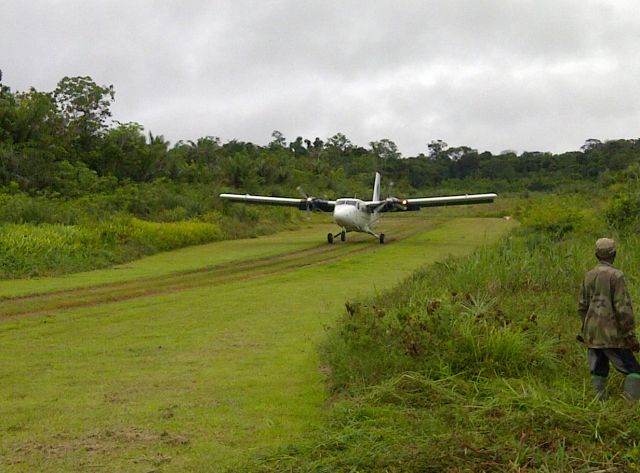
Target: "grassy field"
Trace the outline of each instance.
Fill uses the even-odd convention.
[[[354,235],[347,244],[324,245],[325,225],[310,223],[303,229],[250,240],[220,242],[153,256],[121,267],[63,277],[0,282],[0,471],[219,471],[237,465],[258,454],[288,443],[320,423],[327,397],[316,347],[324,336],[324,328],[342,312],[345,300],[388,288],[420,266],[472,251],[477,245],[492,242],[514,225],[499,219],[429,217],[423,214],[391,218],[384,221],[384,231],[391,237],[389,244],[380,245],[368,236]]]
[[[637,403],[626,399],[623,388],[624,376],[612,369],[608,381],[608,399],[600,402],[591,384],[585,346],[575,339],[581,325],[576,309],[579,287],[586,271],[595,266],[594,241],[603,236],[613,236],[619,243],[615,266],[623,270],[633,302],[640,298],[640,281],[637,270],[640,259],[640,240],[636,227],[620,233],[605,220],[606,202],[595,196],[560,196],[538,197],[517,211],[520,227],[494,245],[488,245],[467,256],[424,267],[395,287],[369,296],[349,298],[347,307],[324,335],[319,351],[333,402],[322,425],[274,452],[253,458],[237,470],[256,473],[295,472],[321,473],[384,472],[390,473],[431,472],[561,472],[622,473],[640,471],[640,411]]]

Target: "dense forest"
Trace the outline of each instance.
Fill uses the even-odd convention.
[[[623,182],[640,160],[640,139],[604,141],[588,138],[580,150],[558,154],[535,152],[493,154],[466,146],[450,146],[442,140],[425,141],[425,152],[413,157],[403,157],[395,143],[387,138],[371,142],[367,148],[353,144],[342,132],[324,139],[298,137],[289,142],[281,132],[273,131],[271,143],[260,145],[235,139],[224,143],[214,135],[170,144],[162,135],[146,132],[142,123],[122,123],[112,116],[111,107],[116,96],[113,86],[95,84],[91,77],[64,77],[53,91],[13,91],[9,85],[0,84],[0,224],[0,240],[4,249],[3,276],[38,274],[66,265],[54,258],[43,270],[24,262],[23,252],[43,253],[43,245],[81,240],[84,248],[96,247],[80,263],[71,265],[69,271],[121,261],[144,254],[214,239],[253,235],[281,228],[297,216],[285,209],[254,209],[222,204],[217,197],[218,192],[235,191],[273,195],[297,195],[299,185],[312,195],[331,198],[347,195],[369,196],[375,169],[383,173],[383,193],[432,195],[450,192],[563,192],[600,190],[616,182]],[[627,207],[640,205],[634,194],[623,195],[617,202],[620,215],[625,215]],[[11,259],[10,254],[40,231],[43,240],[28,251],[23,249]],[[105,245],[118,249],[128,245],[128,251],[104,251]]]
[[[338,133],[326,139],[298,137],[289,142],[279,131],[273,131],[272,141],[266,146],[235,140],[223,143],[216,136],[206,136],[193,141],[180,141],[172,145],[160,135],[145,133],[143,125],[136,123],[122,123],[113,118],[110,109],[115,97],[114,87],[97,85],[90,77],[64,77],[53,92],[28,91],[15,92],[3,84],[0,95],[0,185],[4,191],[69,198],[98,193],[112,193],[122,186],[163,182],[195,184],[274,193],[290,192],[302,183],[312,183],[324,192],[353,192],[353,181],[368,187],[374,170],[380,170],[403,191],[460,186],[460,181],[490,181],[495,190],[550,190],[566,182],[578,180],[592,181],[606,172],[622,170],[640,158],[640,139],[601,141],[588,138],[581,150],[557,154],[544,152],[502,153],[497,155],[465,146],[451,146],[440,140],[431,140],[419,156],[403,158],[394,142],[387,139],[369,142],[369,148],[353,145],[345,135]]]

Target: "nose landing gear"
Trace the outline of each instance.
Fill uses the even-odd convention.
[[[346,230],[343,229],[341,232],[335,234],[329,233],[327,235],[327,241],[329,244],[333,244],[336,237],[340,236],[340,240],[344,242],[345,240],[346,242]],[[374,233],[370,231],[366,232],[378,239],[380,244],[384,244],[385,242],[385,235],[384,233],[378,234],[380,235]]]

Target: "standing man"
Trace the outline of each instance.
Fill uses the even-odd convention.
[[[588,360],[593,384],[600,399],[606,399],[606,384],[609,371],[609,361],[620,372],[625,375],[624,388],[625,395],[630,399],[640,399],[640,366],[633,353],[640,351],[640,345],[635,334],[635,324],[631,300],[622,271],[612,267],[616,254],[616,245],[614,240],[607,238],[601,238],[596,241],[596,257],[599,263],[585,275],[581,288],[578,310],[582,323],[581,338],[588,348]]]

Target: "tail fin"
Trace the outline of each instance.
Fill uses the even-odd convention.
[[[381,178],[380,173],[376,172],[375,177],[375,179],[373,191],[373,195],[372,200],[375,202],[380,200],[380,182]]]

